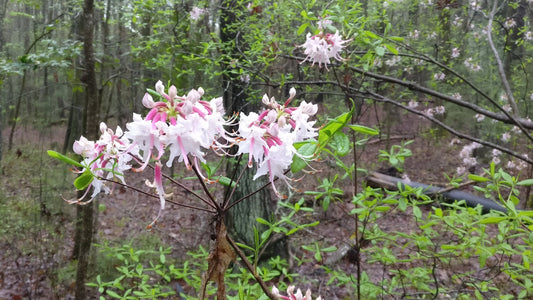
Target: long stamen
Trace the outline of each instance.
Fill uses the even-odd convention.
[[[188,170],[191,170],[192,168],[187,157],[187,154],[185,150],[180,136],[178,136],[177,139],[178,144],[180,148],[182,157],[186,166]]]

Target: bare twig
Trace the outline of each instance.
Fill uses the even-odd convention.
[[[266,285],[264,281],[262,280],[261,276],[258,275],[256,270],[249,261],[246,256],[236,244],[230,236],[227,236],[227,240],[244,263],[246,267],[261,287],[263,291],[270,299],[276,300],[279,298],[272,294],[272,293]]]
[[[366,91],[367,96],[377,101],[389,103],[402,108],[403,109],[427,119],[443,128],[453,134],[459,137],[493,148],[497,149],[503,152],[527,162],[530,164],[533,164],[533,160],[509,149],[493,143],[482,140],[460,132],[456,130],[436,119],[427,115],[422,112],[416,110],[376,93],[370,91]]]
[[[159,196],[151,193],[146,192],[140,189],[130,185],[117,181],[100,177],[98,177],[98,179],[110,182],[114,184],[117,184],[124,187],[128,189],[130,189],[138,193],[154,198],[159,199]],[[176,202],[171,200],[165,199],[165,201],[175,205],[193,209],[204,211],[211,213],[214,213],[214,211],[201,207],[194,206],[186,204]]]
[[[492,25],[494,17],[497,11],[498,4],[498,0],[494,0],[492,10],[489,16],[487,27],[487,40],[490,47],[494,55],[498,68],[498,72],[508,98],[508,103],[511,105],[514,116],[517,117],[519,116],[518,108],[516,103],[508,80],[504,69],[503,64],[497,50],[494,45],[492,38]]]

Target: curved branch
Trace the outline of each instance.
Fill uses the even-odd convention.
[[[459,100],[451,96],[439,92],[429,88],[424,87],[412,81],[407,81],[397,78],[372,72],[370,72],[358,67],[349,67],[350,70],[368,77],[400,85],[412,90],[427,94],[469,109],[477,113],[484,115],[489,118],[499,121],[506,124],[516,125],[521,128],[525,135],[533,142],[533,137],[528,134],[526,129],[533,129],[533,122],[523,118],[515,118],[509,114],[497,103],[493,99],[471,84],[469,84],[473,89],[500,109],[504,113],[496,113],[482,108],[474,104]],[[335,81],[286,81],[285,84],[332,84],[344,88],[344,86]],[[443,65],[429,58],[425,59],[433,62],[449,70],[461,79],[464,77]],[[305,58],[292,56],[284,56],[284,57],[301,61]],[[351,88],[349,89],[353,91],[355,89]]]
[[[496,144],[479,139],[460,132],[452,128],[438,120],[425,114],[424,113],[408,107],[391,99],[370,91],[360,92],[366,96],[380,102],[389,103],[394,105],[400,107],[405,110],[418,115],[425,118],[438,125],[444,129],[457,136],[483,145],[489,147],[496,149],[522,160],[528,162],[529,164],[533,164],[533,160],[519,154],[509,149]]]
[[[492,23],[495,15],[497,11],[498,0],[494,0],[493,7],[491,12],[489,16],[487,27],[487,40],[490,47],[494,55],[494,57],[497,63],[498,69],[499,74],[503,85],[508,98],[508,101],[512,108],[513,113],[515,117],[519,116],[517,104],[516,103],[508,80],[507,79],[503,65],[503,64],[500,58],[497,50],[494,45],[492,38]]]
[[[411,81],[406,81],[396,78],[371,72],[364,71],[363,69],[356,67],[348,67],[352,70],[363,75],[403,86],[411,90],[418,91],[428,95],[430,95],[466,108],[491,118],[507,124],[515,124],[522,128],[533,129],[533,122],[523,119],[519,119],[515,118],[504,111],[504,114],[496,113],[489,111],[471,103],[459,100],[453,97],[422,86]],[[525,135],[533,142],[533,137],[528,134]]]

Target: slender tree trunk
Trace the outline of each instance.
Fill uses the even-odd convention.
[[[21,103],[22,105],[23,94],[25,90],[26,81],[27,75],[27,71],[26,68],[23,72],[21,87],[20,88],[16,102],[15,110],[13,116],[11,120],[11,127],[8,142],[8,151],[12,149],[13,143],[14,133],[16,129],[16,124],[17,126],[20,111]]]
[[[87,133],[87,137],[92,140],[97,139],[99,110],[98,105],[98,93],[96,79],[94,51],[93,45],[94,37],[94,0],[85,0],[83,11],[83,54],[84,60],[82,82],[85,86],[85,98]],[[81,230],[77,230],[81,236],[77,239],[79,242],[78,265],[76,277],[76,287],[75,296],[77,300],[82,300],[87,298],[85,283],[89,266],[89,259],[93,236],[94,216],[94,205],[91,201],[88,205],[78,206],[76,226],[82,226]]]
[[[3,29],[5,15],[6,15],[8,1],[6,0],[0,0],[0,56],[3,52],[3,48],[6,42],[5,40],[4,33],[4,27]],[[0,174],[2,175],[4,174],[2,164],[1,165],[2,157],[2,151],[3,141],[2,134],[3,126],[2,117],[2,113],[5,104],[3,98],[2,100],[2,95],[4,95],[7,93],[1,93],[0,91]]]

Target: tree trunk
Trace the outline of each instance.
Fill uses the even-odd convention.
[[[4,32],[4,27],[3,29],[4,19],[7,11],[7,7],[8,1],[6,0],[0,0],[0,57],[3,52],[3,48],[6,42],[5,43]],[[4,105],[2,97],[2,93],[0,93],[0,162],[2,161],[2,140],[3,142],[2,135],[3,126],[2,119],[2,113],[3,105]],[[0,163],[0,175],[4,175],[2,164]],[[1,81],[0,83],[0,88],[1,86]]]
[[[237,239],[244,243],[253,247],[254,245],[254,234],[253,227],[256,226],[259,232],[266,230],[265,226],[260,224],[255,220],[259,217],[269,220],[272,216],[275,203],[272,198],[269,188],[262,190],[231,208],[227,217],[227,222],[229,233]],[[248,101],[244,85],[237,76],[230,76],[227,72],[223,77],[224,99],[224,105],[228,114],[238,111],[242,113],[247,113],[257,107],[259,101],[252,103]],[[236,21],[235,8],[232,1],[224,1],[222,6],[221,19],[221,38],[222,42],[234,45],[234,41],[237,37],[236,32],[230,27]],[[255,172],[255,168],[247,169],[230,201],[234,201],[256,191],[267,182],[264,177],[254,180],[252,179]],[[283,243],[274,243],[267,252],[283,256],[288,252]],[[232,174],[235,170],[239,175],[242,168],[247,168],[246,164],[239,166],[235,164],[229,163],[227,167],[227,174]],[[226,54],[233,59],[238,59],[240,55],[238,49],[232,48]],[[225,67],[231,68],[229,61]],[[264,255],[269,255],[266,251]]]
[[[85,107],[87,135],[88,139],[93,140],[97,140],[99,111],[98,104],[98,93],[96,81],[95,63],[93,43],[94,37],[94,0],[85,0],[83,10],[83,55],[84,59],[82,81],[85,86]],[[85,283],[88,271],[91,246],[93,237],[94,220],[94,204],[91,202],[87,204],[78,206],[77,212],[76,233],[80,235],[76,240],[80,244],[77,248],[79,251],[77,255],[78,259],[78,265],[76,277],[76,284],[75,299],[82,300],[87,298]]]

